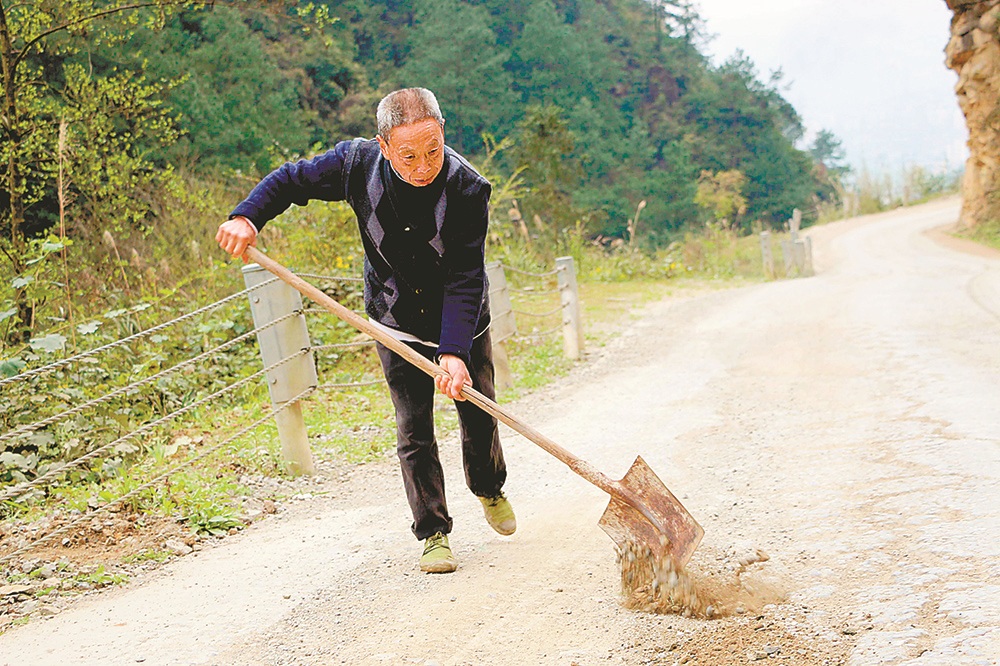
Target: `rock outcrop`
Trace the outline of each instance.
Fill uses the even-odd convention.
[[[963,203],[961,222],[963,226],[973,226],[989,220],[1000,220],[1000,0],[945,0],[953,14],[950,40],[945,50],[947,66],[958,73],[959,79],[955,89],[959,104],[965,116],[969,134],[968,144],[970,155],[967,161],[962,187]]]

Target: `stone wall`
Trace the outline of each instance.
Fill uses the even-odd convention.
[[[947,66],[957,72],[959,77],[955,90],[969,130],[969,155],[962,187],[963,203],[961,222],[962,226],[972,226],[988,220],[1000,220],[1000,0],[944,0],[953,12],[950,40],[945,50]]]

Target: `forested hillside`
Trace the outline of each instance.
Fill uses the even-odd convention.
[[[446,118],[446,138],[496,182],[494,228],[511,224],[508,210],[530,232],[559,245],[562,229],[605,243],[617,237],[651,250],[706,222],[748,232],[756,225],[779,226],[799,207],[809,219],[819,202],[834,199],[843,156],[836,138],[825,132],[806,150],[800,117],[782,96],[781,74],[763,75],[741,56],[714,68],[700,49],[707,35],[688,0],[330,0],[322,3],[157,1],[145,3],[44,0],[28,3],[1,0],[0,53],[3,57],[3,140],[0,149],[0,236],[4,293],[0,318],[19,322],[26,335],[38,329],[34,309],[64,287],[33,277],[43,259],[59,252],[83,285],[99,290],[101,274],[114,270],[126,287],[152,265],[197,259],[188,241],[210,245],[207,232],[260,176],[286,159],[314,154],[343,139],[374,134],[373,108],[384,93],[402,86],[425,86],[437,92]],[[642,211],[640,242],[635,243],[638,210]],[[70,242],[77,262],[64,258]]]

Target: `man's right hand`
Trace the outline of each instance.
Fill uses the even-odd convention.
[[[247,247],[256,245],[257,230],[247,217],[236,216],[220,225],[216,238],[220,247],[234,258],[241,258]]]

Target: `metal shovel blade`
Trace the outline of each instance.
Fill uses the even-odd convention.
[[[665,549],[679,568],[684,567],[703,538],[704,530],[639,455],[624,477],[616,483],[623,489],[622,493],[611,493],[610,503],[599,521],[600,526],[621,549],[628,543],[648,546],[655,555],[661,555]],[[635,505],[641,506],[645,511],[638,510]]]

